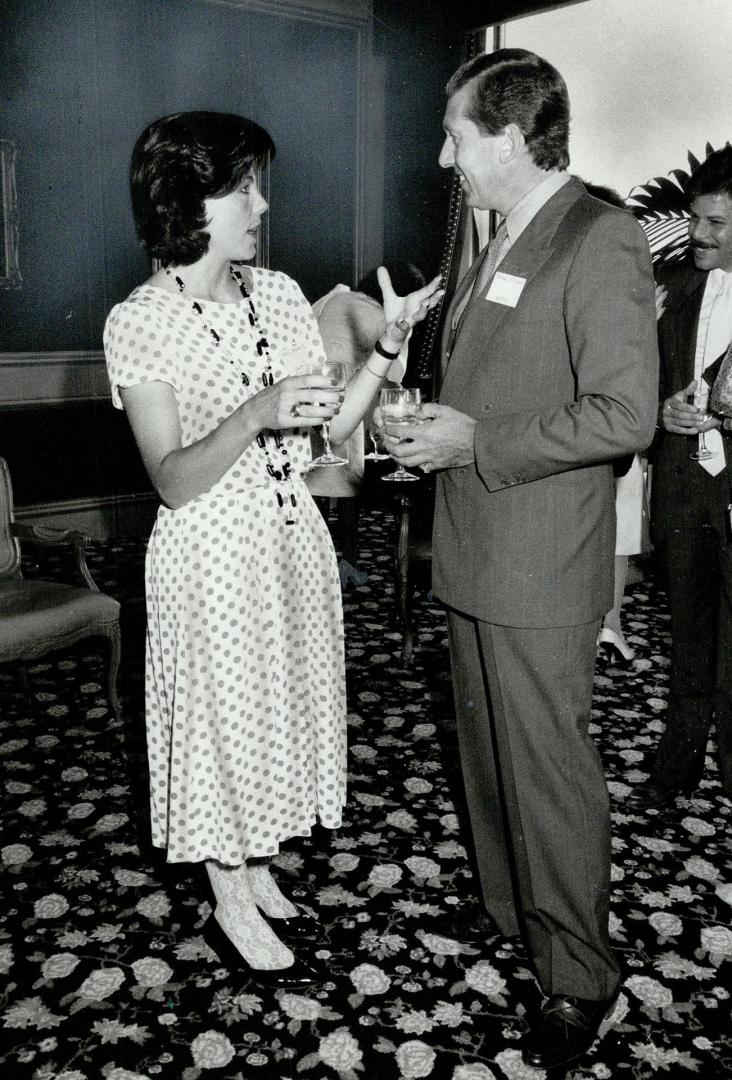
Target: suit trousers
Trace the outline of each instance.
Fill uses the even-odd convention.
[[[702,775],[709,732],[714,721],[716,728],[721,782],[726,796],[732,798],[732,544],[728,540],[721,506],[705,524],[669,529],[661,548],[671,620],[671,659],[669,699],[665,729],[658,746],[651,771],[651,779],[663,787],[693,789]]]
[[[611,948],[608,931],[611,862],[609,796],[598,751],[588,732],[599,619],[579,626],[542,629],[515,628],[483,622],[450,609],[448,618],[457,728],[464,783],[484,904],[505,935],[523,932],[544,994],[563,993],[594,1000],[612,997],[620,982],[619,966]]]

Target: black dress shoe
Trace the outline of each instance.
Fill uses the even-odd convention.
[[[655,782],[646,782],[635,787],[626,798],[627,805],[634,809],[640,810],[661,808],[673,802],[678,795],[684,793],[684,789],[675,787],[670,788]]]
[[[629,671],[633,671],[633,664],[632,660],[625,657],[619,648],[611,644],[603,643],[598,649],[597,656],[598,662],[604,665]]]
[[[294,964],[284,968],[268,969],[254,968],[243,957],[212,914],[204,925],[203,936],[205,941],[218,957],[222,964],[231,971],[240,971],[264,987],[277,988],[304,989],[325,980],[326,974],[312,958],[295,957]]]
[[[319,931],[319,923],[314,918],[300,913],[291,917],[274,917],[260,912],[269,924],[276,935],[283,940],[296,940],[316,937]]]
[[[434,917],[430,917],[425,920],[424,930],[429,933],[468,943],[481,942],[501,934],[499,927],[493,918],[479,904],[469,903],[445,911]]]
[[[570,1064],[589,1050],[594,1042],[601,1023],[617,999],[617,995],[609,999],[597,1001],[562,995],[554,995],[543,1002],[538,1020],[522,1041],[522,1058],[524,1063],[534,1068],[547,1070]]]

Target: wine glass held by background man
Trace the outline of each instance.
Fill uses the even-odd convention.
[[[339,827],[345,795],[345,688],[341,599],[335,555],[327,529],[302,479],[310,460],[309,429],[329,420],[339,442],[356,426],[413,324],[439,299],[438,280],[404,299],[395,295],[385,270],[380,273],[387,325],[368,364],[343,389],[325,389],[317,375],[295,374],[305,363],[326,358],[311,309],[295,282],[283,273],[241,265],[255,256],[260,219],[268,207],[257,186],[255,171],[275,150],[269,134],[252,121],[228,113],[191,112],[165,116],[145,128],[133,151],[131,182],[135,220],[142,243],[162,267],[109,314],[104,341],[114,404],[124,408],[152,483],[162,502],[150,541],[146,570],[147,613],[146,704],[153,842],[174,862],[204,862],[216,905],[206,933],[215,952],[265,985],[305,988],[323,977],[302,936],[314,929],[277,887],[267,863],[289,837],[307,835],[316,821],[329,828]]]
[[[610,855],[609,797],[600,758],[588,732],[598,629],[613,600],[615,490],[612,460],[646,448],[654,431],[658,364],[653,279],[647,239],[631,215],[589,197],[579,180],[568,175],[569,100],[564,80],[550,64],[524,49],[503,49],[465,63],[448,82],[441,165],[458,174],[468,206],[497,212],[502,220],[494,239],[459,284],[446,318],[442,349],[443,379],[438,404],[428,404],[410,442],[385,441],[394,459],[438,473],[433,543],[433,590],[447,606],[458,738],[482,895],[480,907],[459,910],[441,929],[459,938],[522,935],[544,996],[521,1047],[525,1063],[543,1069],[565,1066],[587,1052],[618,993],[621,973],[609,939]]]

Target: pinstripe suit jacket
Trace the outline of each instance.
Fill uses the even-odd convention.
[[[447,312],[440,401],[476,418],[474,464],[441,472],[438,479],[433,542],[434,592],[452,608],[483,620],[518,627],[574,626],[603,616],[611,606],[615,540],[613,458],[646,448],[653,435],[657,403],[658,356],[651,260],[644,234],[630,214],[589,197],[574,177],[543,206],[502,261],[500,271],[526,280],[515,308],[472,295],[456,335],[450,331],[451,309]],[[457,290],[452,307],[472,284],[476,265]]]

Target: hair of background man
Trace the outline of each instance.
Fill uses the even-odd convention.
[[[732,146],[729,142],[724,146],[710,153],[697,167],[691,174],[685,186],[685,193],[689,202],[699,196],[725,194],[732,199]]]
[[[392,285],[397,295],[404,296],[426,285],[426,277],[413,263],[400,261],[386,264]],[[384,301],[378,281],[376,268],[372,268],[358,283],[355,291],[366,295],[380,304]]]
[[[205,199],[220,197],[233,191],[249,169],[274,157],[275,147],[270,135],[256,123],[238,115],[214,112],[181,112],[162,117],[150,124],[139,137],[133,150],[130,171],[130,179],[133,213],[138,234],[145,249],[164,265],[189,265],[197,261],[208,249],[209,236],[206,232]]]
[[[467,85],[469,92],[466,116],[481,129],[491,135],[496,135],[511,123],[521,130],[534,163],[542,170],[565,170],[569,164],[568,144],[570,115],[568,91],[563,78],[550,63],[530,51],[521,49],[504,49],[482,54],[467,61],[453,74],[446,87],[448,98]]]

